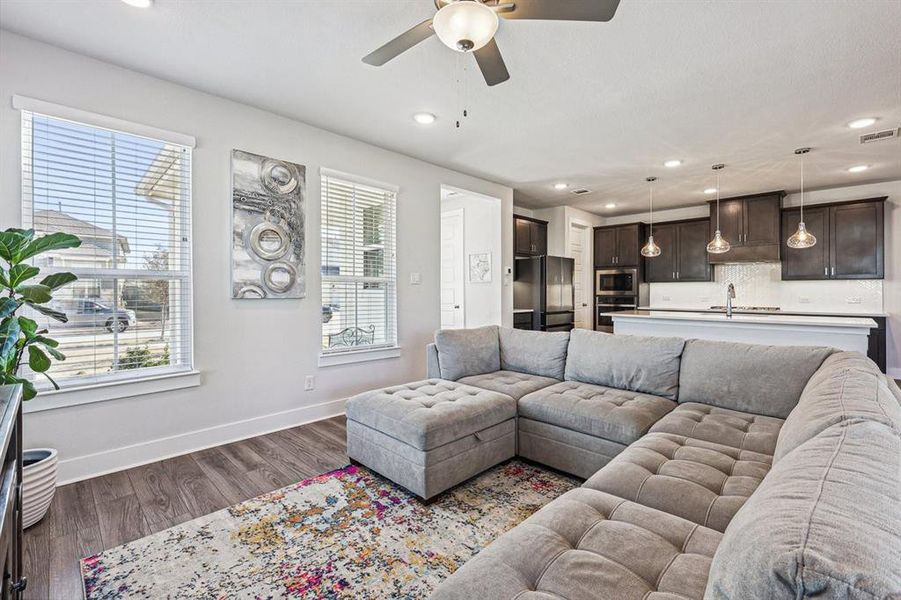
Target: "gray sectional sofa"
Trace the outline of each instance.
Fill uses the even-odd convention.
[[[595,598],[661,600],[692,598],[901,598],[901,391],[864,355],[821,348],[760,346],[712,341],[618,336],[580,330],[564,334],[489,328],[439,332],[427,351],[429,379],[392,392],[376,391],[348,402],[348,454],[427,498],[515,454],[587,479],[584,485],[559,497],[477,554],[434,591],[435,600]],[[430,444],[422,431],[435,431],[440,443]]]

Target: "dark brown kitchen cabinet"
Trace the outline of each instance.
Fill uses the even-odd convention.
[[[812,248],[798,249],[784,248],[782,260],[782,280],[867,279],[884,279],[884,207],[885,197],[876,198],[809,207],[804,210],[804,219],[807,230],[817,238],[817,242]],[[800,217],[800,208],[783,209],[782,241],[784,245],[797,228]]]
[[[547,222],[518,215],[514,217],[514,254],[517,256],[539,256],[547,254]]]
[[[721,254],[708,254],[707,258],[710,263],[777,261],[780,257],[781,201],[785,194],[779,191],[720,200],[719,219],[721,235],[731,244],[731,251]],[[710,206],[710,220],[708,232],[709,239],[713,238],[717,225],[716,210],[716,201],[711,201]]]
[[[651,258],[644,258],[645,268],[645,281],[650,282],[684,282],[711,281],[712,269],[707,260],[706,250],[709,220],[705,218],[656,224],[653,229],[655,241],[661,249],[661,255]]]
[[[641,260],[640,250],[642,243],[641,238],[642,226],[640,223],[594,228],[594,268],[623,267],[639,267]]]

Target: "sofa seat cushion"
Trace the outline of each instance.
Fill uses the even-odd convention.
[[[722,532],[736,513],[758,486],[770,468],[773,460],[770,456],[677,435],[658,433],[650,433],[634,443],[586,481],[585,487],[609,493],[678,516]]]
[[[528,394],[555,384],[560,380],[547,377],[532,375],[514,371],[501,370],[490,373],[465,377],[458,380],[459,383],[503,393],[517,400]]]
[[[403,442],[420,450],[429,450],[478,432],[516,416],[516,401],[504,394],[440,379],[430,379],[366,392],[349,399],[346,405],[346,418],[360,423]]]
[[[721,538],[720,533],[677,517],[594,490],[579,488],[562,495],[489,545],[446,580],[433,594],[432,600],[512,599],[531,600],[614,598],[618,600],[646,600],[699,599],[703,597],[712,557]]]
[[[675,402],[658,396],[574,381],[564,381],[530,394],[520,399],[518,404],[520,416],[625,444],[630,444],[646,433],[652,425],[677,406]]]
[[[757,415],[695,403],[686,403],[679,406],[651,427],[650,432],[670,433],[773,456],[779,432],[784,420],[777,418]]]

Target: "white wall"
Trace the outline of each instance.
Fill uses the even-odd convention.
[[[0,38],[0,227],[20,226],[20,114],[11,108],[10,96],[18,94],[196,136],[197,142],[193,163],[195,364],[202,373],[201,387],[114,400],[27,414],[25,428],[27,446],[54,446],[61,451],[61,481],[76,479],[341,412],[344,398],[366,389],[422,378],[425,372],[424,347],[439,326],[440,187],[446,184],[502,199],[503,265],[512,266],[512,189],[449,170],[247,106],[71,53],[3,31]],[[319,273],[319,166],[332,168],[398,185],[398,314],[402,358],[318,369],[320,324]],[[234,147],[307,165],[307,299],[296,301],[236,301],[229,299],[229,266],[230,216],[229,153]],[[503,323],[512,323],[512,286],[503,290]],[[302,391],[305,375],[316,375],[316,391]],[[410,272],[422,273],[422,285],[409,285]]]
[[[502,306],[503,279],[502,274],[502,265],[499,258],[502,254],[501,227],[501,203],[495,199],[470,195],[457,195],[441,201],[441,212],[459,209],[463,209],[464,219],[463,259],[464,263],[464,302],[465,324],[467,328],[501,324],[503,311]],[[474,253],[490,252],[492,259],[492,274],[491,281],[487,283],[471,282],[469,278],[469,256]]]

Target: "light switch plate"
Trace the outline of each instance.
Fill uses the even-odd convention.
[[[810,298],[806,297],[800,297],[799,296],[798,301],[800,304],[810,304],[811,302]]]
[[[409,278],[410,284],[413,285],[420,285],[422,280],[421,277],[421,273],[419,272],[411,272]]]

